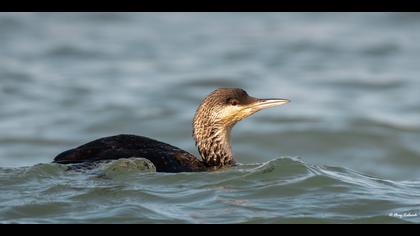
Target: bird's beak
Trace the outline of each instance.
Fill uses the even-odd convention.
[[[287,99],[277,98],[271,98],[269,99],[256,99],[251,105],[252,108],[256,110],[260,110],[273,107],[282,105],[286,104],[290,102],[291,101]]]
[[[227,116],[226,121],[227,122],[235,123],[245,118],[250,116],[255,113],[263,109],[282,105],[290,102],[290,100],[286,99],[275,98],[267,99],[262,99],[251,97],[248,98],[248,102],[246,105],[242,105],[239,110],[234,110],[234,112],[231,112],[229,116]]]
[[[253,114],[263,109],[269,108],[282,105],[290,102],[290,100],[286,99],[278,98],[262,99],[250,97],[251,102],[243,107],[237,116],[238,116],[240,120]]]

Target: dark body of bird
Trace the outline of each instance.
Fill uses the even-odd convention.
[[[73,149],[64,152],[55,157],[54,162],[62,164],[85,163],[117,159],[134,157],[141,158],[145,158],[151,161],[156,168],[156,172],[186,172],[203,171],[207,169],[205,165],[193,155],[183,150],[168,144],[155,140],[146,137],[133,135],[122,134],[120,135],[112,136],[98,139]]]

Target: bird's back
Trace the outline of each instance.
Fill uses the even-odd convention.
[[[148,159],[154,164],[157,172],[183,172],[202,171],[206,170],[205,165],[193,155],[183,150],[168,144],[142,136],[121,134],[121,135],[112,136],[98,139],[80,146],[76,148],[68,150],[58,155],[54,158],[54,162],[62,164],[84,163],[118,159],[122,158],[139,157]]]

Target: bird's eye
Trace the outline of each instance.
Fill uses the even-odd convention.
[[[227,103],[231,105],[235,106],[239,104],[239,101],[238,100],[234,98],[229,98],[231,99],[228,99]]]

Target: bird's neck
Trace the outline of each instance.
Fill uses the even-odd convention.
[[[197,147],[200,154],[206,166],[219,168],[228,165],[232,165],[235,163],[233,157],[230,143],[230,139],[231,127],[227,127],[221,124],[195,123],[193,130],[193,136],[196,142]]]

